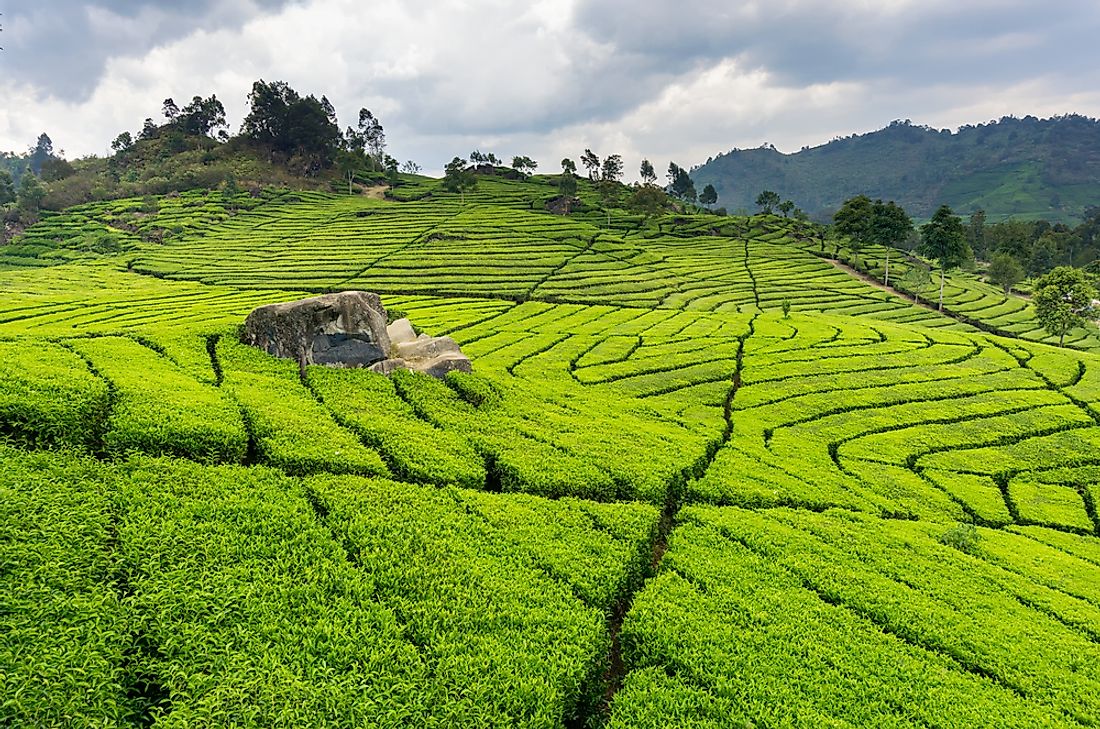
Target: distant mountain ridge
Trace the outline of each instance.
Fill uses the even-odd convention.
[[[961,127],[956,133],[897,120],[879,131],[842,138],[792,154],[783,154],[771,146],[726,152],[691,170],[697,189],[712,183],[719,193],[719,204],[731,211],[754,208],[755,197],[764,189],[774,190],[817,218],[829,216],[845,198],[861,193],[898,202],[917,218],[929,218],[938,205],[946,203],[963,215],[983,208],[991,221],[1011,217],[1072,222],[1082,218],[1086,207],[1100,205],[1100,121],[1075,114],[1047,119],[1006,117],[990,123]]]

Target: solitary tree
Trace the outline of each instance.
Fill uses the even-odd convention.
[[[628,202],[628,206],[631,210],[640,214],[647,220],[657,214],[664,209],[668,202],[666,193],[652,183],[636,187]]]
[[[353,186],[355,173],[363,168],[363,164],[365,160],[361,152],[354,151],[353,149],[345,149],[339,151],[336,156],[336,166],[342,177],[347,180],[349,196],[353,194],[354,190]]]
[[[1013,286],[1024,278],[1024,272],[1022,267],[1014,257],[1007,253],[998,253],[993,256],[987,274],[990,282],[1002,287],[1006,296],[1010,293]]]
[[[600,169],[600,160],[590,148],[586,148],[581,158],[581,164],[586,168],[590,180],[596,181],[596,177]]]
[[[624,172],[624,167],[621,155],[613,154],[605,158],[601,166],[601,180],[609,182],[618,182],[621,178]]]
[[[667,176],[669,180],[668,192],[675,197],[682,200],[690,202],[695,202],[697,195],[694,184],[688,172],[674,162],[670,162],[668,167]]]
[[[514,156],[512,160],[512,168],[514,169],[522,175],[527,176],[533,174],[538,165],[536,161],[527,156]]]
[[[834,215],[834,225],[837,232],[849,239],[849,246],[856,255],[864,246],[873,243],[873,223],[874,209],[872,201],[866,195],[858,195],[845,201]],[[762,201],[758,200],[756,204],[760,205]]]
[[[889,287],[891,252],[896,245],[907,239],[913,229],[912,221],[904,209],[893,201],[885,203],[880,199],[873,204],[872,239],[885,248],[885,269],[884,284]]]
[[[213,136],[216,130],[227,127],[226,115],[224,107],[214,94],[206,99],[196,95],[188,105],[182,109],[176,109],[174,117],[169,120],[177,129],[185,134],[193,136]]]
[[[918,252],[922,255],[936,260],[940,269],[939,310],[943,311],[943,300],[946,270],[957,267],[970,257],[970,251],[966,241],[966,231],[961,221],[947,205],[942,205],[929,222],[921,226],[921,242]]]
[[[117,136],[111,143],[111,149],[116,153],[121,153],[127,151],[132,147],[133,143],[132,135],[128,131],[124,131]]]
[[[464,195],[466,191],[474,189],[477,184],[477,177],[472,171],[467,169],[467,160],[455,156],[445,167],[445,174],[442,184],[445,189],[451,192],[459,192],[461,201],[464,205]]]
[[[570,212],[573,199],[577,191],[577,178],[573,173],[566,171],[558,179],[558,188],[564,204],[566,213]]]
[[[576,163],[571,158],[563,158],[561,161],[561,165],[563,174],[570,175],[575,175],[577,171]]]
[[[781,203],[781,198],[776,192],[769,190],[764,190],[757,197],[755,203],[761,210],[762,214],[771,214],[776,207]]]
[[[357,135],[362,141],[362,147],[369,156],[374,160],[376,167],[380,168],[384,166],[384,152],[386,143],[384,130],[380,122],[369,109],[363,108],[359,111],[357,127]]]
[[[412,160],[406,160],[401,166],[401,172],[407,174],[419,174],[422,168],[419,164]]]
[[[789,217],[792,212],[796,207],[793,201],[790,200],[786,200],[779,204],[778,208],[784,217]]]
[[[1083,271],[1069,266],[1062,266],[1054,269],[1037,281],[1033,298],[1037,318],[1045,329],[1052,335],[1058,336],[1060,345],[1064,343],[1065,334],[1074,327],[1081,326],[1094,315],[1093,302],[1097,295],[1095,290],[1088,282]]]
[[[53,144],[51,139],[44,131],[37,139],[34,147],[31,148],[28,163],[30,168],[36,175],[40,173],[43,165],[54,156]]]
[[[600,195],[601,203],[604,208],[607,218],[607,225],[610,229],[611,221],[611,207],[616,203],[620,186],[614,180],[606,179],[601,179],[597,184],[597,189]]]
[[[657,176],[653,164],[647,159],[642,159],[640,167],[640,176],[644,185],[652,185],[656,182]]]
[[[713,185],[708,183],[703,189],[698,198],[700,203],[708,207],[714,205],[718,199],[718,195],[716,190]]]

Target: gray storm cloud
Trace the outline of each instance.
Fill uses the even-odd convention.
[[[158,111],[161,98],[216,92],[237,122],[252,79],[284,79],[305,93],[328,94],[345,120],[366,105],[382,115],[396,155],[420,158],[427,170],[477,145],[558,159],[578,145],[612,145],[623,153],[666,155],[690,164],[718,151],[770,141],[786,149],[884,125],[896,117],[943,127],[983,121],[1005,114],[1100,113],[1100,8],[1094,1],[954,0],[774,0],[763,2],[596,0],[429,0],[415,4],[397,0],[200,0],[176,2],[38,0],[5,10],[0,82],[0,149],[22,149],[44,129],[71,153],[104,152],[107,140]]]

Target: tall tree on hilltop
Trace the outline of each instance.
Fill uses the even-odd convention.
[[[708,183],[699,195],[699,202],[708,207],[708,208],[716,203],[718,199],[718,195],[716,190],[713,185]]]
[[[53,144],[51,139],[44,131],[37,139],[35,145],[30,149],[29,156],[28,165],[35,175],[40,174],[43,165],[54,156]]]
[[[261,80],[254,83],[249,96],[250,110],[242,125],[241,134],[254,143],[269,149],[274,153],[297,157],[307,175],[332,164],[336,153],[344,143],[331,103],[324,96],[319,100],[312,95],[303,97],[282,81],[268,83]]]
[[[458,192],[463,205],[465,192],[474,189],[478,182],[477,176],[468,167],[466,160],[456,156],[445,167],[445,175],[442,182],[443,188],[451,192]]]
[[[580,159],[583,166],[587,169],[588,173],[589,179],[594,182],[600,169],[600,160],[590,148],[586,148]]]
[[[849,246],[856,256],[864,246],[874,243],[873,230],[874,209],[872,201],[865,195],[857,195],[845,201],[834,215],[834,225],[836,232],[849,238]]]
[[[571,172],[567,171],[558,177],[558,189],[567,213],[571,212],[572,202],[576,194],[578,185],[576,176]]]
[[[667,173],[667,176],[670,181],[668,191],[671,195],[681,200],[693,203],[696,201],[697,195],[692,179],[686,170],[673,162],[670,162]]]
[[[196,95],[188,105],[182,109],[177,109],[171,123],[185,134],[193,136],[211,136],[214,131],[227,126],[225,109],[221,102],[213,95],[206,99]]]
[[[774,208],[778,207],[781,202],[781,198],[776,192],[769,190],[765,190],[760,193],[756,199],[755,204],[761,209],[761,213],[766,214],[772,214]]]
[[[512,168],[524,176],[529,176],[534,173],[538,166],[538,162],[527,156],[514,156],[512,160]]]
[[[382,168],[384,160],[383,156],[386,145],[385,133],[380,122],[369,109],[361,108],[358,115],[357,132],[362,141],[364,150],[374,161],[378,169]]]
[[[796,207],[793,201],[790,200],[786,200],[780,203],[778,207],[784,218],[785,217],[789,217],[792,212]]]
[[[119,134],[111,143],[111,149],[116,153],[122,153],[130,149],[133,145],[133,138],[130,132],[124,131]]]
[[[657,176],[653,164],[647,159],[642,159],[640,166],[640,176],[644,185],[652,185],[657,181]]]
[[[921,226],[921,242],[918,252],[922,255],[935,260],[940,270],[939,303],[938,308],[942,313],[946,270],[960,266],[970,257],[971,253],[966,241],[966,231],[960,219],[954,215],[950,207],[942,204],[929,222]]]
[[[601,166],[601,180],[608,182],[618,182],[621,178],[624,171],[622,156],[617,154],[612,154],[604,159]]]
[[[570,175],[575,175],[577,171],[576,163],[571,158],[563,158],[561,161],[561,165],[563,174]]]

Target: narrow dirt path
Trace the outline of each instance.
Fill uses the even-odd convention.
[[[911,295],[904,293],[884,284],[880,281],[869,275],[859,271],[838,260],[829,258],[824,259],[836,268],[865,283],[879,290],[890,293],[914,304],[935,312],[940,313],[936,308],[916,299]]]

